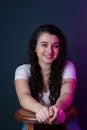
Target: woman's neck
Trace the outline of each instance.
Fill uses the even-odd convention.
[[[39,64],[41,68],[42,72],[46,73],[46,72],[50,71],[50,68],[51,64],[41,63],[39,63]]]
[[[50,72],[50,66],[43,66],[42,68],[41,66],[41,71],[44,78],[49,76]]]
[[[43,65],[42,67],[41,65],[41,70],[43,78],[44,85],[43,90],[45,92],[47,92],[49,90],[48,79],[49,81],[50,69],[50,65]]]
[[[41,68],[41,71],[43,79],[44,84],[43,89],[43,90],[41,91],[46,92],[49,90],[49,86],[48,83],[49,77],[51,70],[50,71],[51,64],[48,64],[41,62],[39,64]]]

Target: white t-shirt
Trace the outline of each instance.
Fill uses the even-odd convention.
[[[22,64],[24,65],[20,65],[19,68],[18,66],[15,72],[15,80],[18,79],[22,78],[23,79],[27,80],[28,81],[31,74],[30,73],[30,69],[31,65],[29,64]],[[62,79],[71,78],[76,79],[77,81],[76,74],[76,70],[75,66],[71,61],[67,61],[66,64],[66,66],[65,66],[63,74]],[[42,100],[43,101],[45,105],[49,105],[50,103],[49,99],[50,91],[46,92],[48,93],[43,93]]]

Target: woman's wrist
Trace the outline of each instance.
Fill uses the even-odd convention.
[[[35,113],[38,113],[44,106],[42,104],[38,103],[36,106]]]
[[[64,108],[63,101],[60,99],[59,98],[55,105],[57,107],[63,110],[64,110]]]

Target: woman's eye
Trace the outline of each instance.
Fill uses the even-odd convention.
[[[59,47],[59,44],[54,44],[54,47],[57,48]]]
[[[43,47],[47,47],[47,45],[46,44],[42,44]]]

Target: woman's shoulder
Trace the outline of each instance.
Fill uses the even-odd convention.
[[[63,75],[63,79],[68,78],[72,78],[76,79],[76,68],[74,62],[73,62],[69,60],[67,60],[65,65]]]
[[[65,70],[66,68],[75,69],[75,67],[76,69],[75,64],[74,62],[70,60],[66,60],[65,66]]]
[[[30,75],[30,64],[23,64],[21,65],[20,65],[16,68],[15,73],[15,79],[22,78],[27,79],[27,81]]]
[[[20,70],[24,69],[25,70],[29,70],[30,68],[30,64],[23,64],[19,65],[16,69],[16,70]]]

